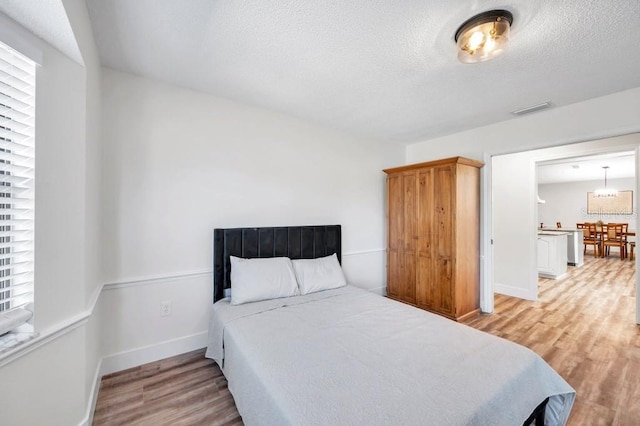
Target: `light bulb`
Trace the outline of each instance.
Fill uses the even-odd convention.
[[[480,31],[475,31],[469,38],[468,45],[470,50],[476,50],[480,47],[481,47],[484,41],[485,37],[484,33]]]

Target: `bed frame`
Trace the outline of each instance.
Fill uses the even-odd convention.
[[[292,259],[308,259],[326,256],[336,253],[341,263],[341,225],[335,225],[319,226],[267,227],[251,228],[214,229],[214,244],[213,248],[214,266],[214,303],[224,297],[224,290],[231,288],[230,275],[230,256],[249,258],[288,257]],[[545,410],[548,402],[548,398],[539,404],[522,426],[544,426]]]
[[[324,225],[322,226],[266,227],[254,228],[214,229],[214,244],[213,248],[214,266],[213,272],[214,280],[214,303],[224,297],[224,290],[231,287],[230,278],[230,263],[229,256],[249,258],[288,257],[292,259],[309,259],[327,256],[335,253],[341,263],[341,225]]]

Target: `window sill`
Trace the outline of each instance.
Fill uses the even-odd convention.
[[[14,330],[4,335],[0,336],[0,368],[28,353],[41,347],[42,346],[67,334],[86,323],[91,315],[91,311],[86,311],[76,316],[68,319],[40,332],[34,332],[29,329],[25,330]]]
[[[0,337],[0,357],[4,354],[15,349],[19,346],[38,337],[39,333],[29,332],[11,331],[1,336]]]

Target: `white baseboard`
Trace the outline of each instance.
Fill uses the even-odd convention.
[[[112,373],[177,355],[206,347],[208,331],[204,331],[192,335],[186,336],[131,350],[103,357],[101,362],[100,377],[104,375]]]
[[[91,426],[93,422],[93,415],[95,411],[96,404],[100,386],[101,378],[102,377],[100,373],[101,369],[102,360],[100,360],[97,365],[93,380],[93,385],[89,397],[87,411],[84,418],[78,426]]]
[[[542,273],[538,272],[540,273],[538,275],[541,277],[558,280],[564,278],[567,274],[566,272],[560,275],[555,275]]]
[[[88,402],[87,412],[84,419],[80,422],[79,426],[90,426],[93,421],[93,416],[97,401],[101,378],[105,375],[159,360],[206,347],[208,331],[207,331],[135,349],[104,357],[99,362],[94,376],[92,390]]]
[[[494,283],[494,292],[513,297],[529,300],[536,301],[537,299],[537,292],[531,292],[530,290],[497,283]]]

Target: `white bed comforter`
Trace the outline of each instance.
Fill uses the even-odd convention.
[[[521,425],[540,402],[550,396],[546,417],[546,425],[565,425],[575,398],[575,391],[542,359],[527,348],[424,311],[347,285],[342,288],[301,296],[233,306],[225,299],[215,304],[212,310],[207,357],[215,359],[222,367],[239,411],[246,425]]]

